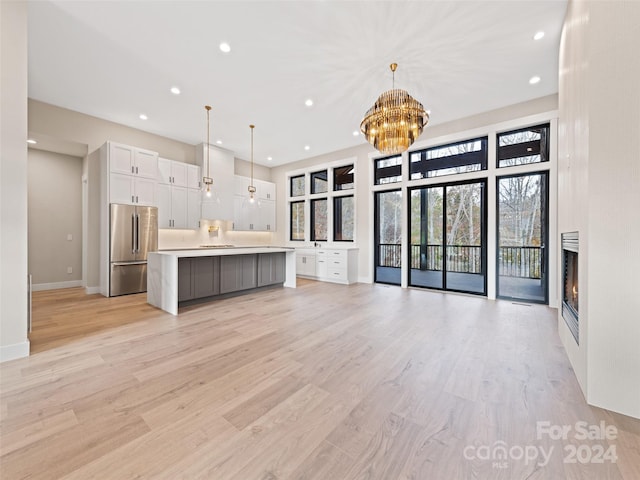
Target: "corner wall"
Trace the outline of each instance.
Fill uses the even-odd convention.
[[[27,2],[1,1],[0,6],[0,103],[2,107],[0,119],[0,263],[0,362],[29,355],[29,341],[27,337],[28,294],[27,283],[27,86]]]
[[[589,404],[640,418],[640,294],[640,249],[637,242],[640,237],[640,93],[637,80],[640,75],[640,58],[636,52],[640,41],[640,2],[602,2],[570,1],[563,30],[560,55],[559,232],[578,230],[580,237],[579,283],[580,345],[576,345],[559,313],[559,332]]]

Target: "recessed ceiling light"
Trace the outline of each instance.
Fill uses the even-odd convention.
[[[171,87],[170,92],[175,95],[179,95],[181,92],[179,88],[174,86],[175,87]]]
[[[310,151],[310,146],[308,145],[307,144],[304,148],[304,150],[308,151],[309,149]]]
[[[539,83],[541,80],[542,79],[538,76],[534,76],[530,78],[529,83],[532,85]]]
[[[223,142],[222,141],[218,139],[216,142],[216,144],[221,145],[222,145]]]
[[[269,155],[267,158],[268,161],[271,161],[272,159],[271,155],[270,157]]]
[[[148,119],[147,115],[143,114],[140,114],[139,117],[141,120],[146,120]]]
[[[538,40],[542,39],[545,35],[545,32],[543,31],[539,31],[533,36],[534,40]]]
[[[308,107],[314,106],[313,105],[313,101],[312,99],[308,99],[305,101],[305,105]]]
[[[225,42],[222,42],[219,46],[220,50],[225,53],[229,53],[231,50],[231,48],[229,44]]]
[[[37,142],[37,141],[33,139],[29,139],[28,138],[27,143],[32,144],[36,144]]]
[[[356,130],[357,131],[353,131],[353,136],[357,136],[361,133],[360,132]]]

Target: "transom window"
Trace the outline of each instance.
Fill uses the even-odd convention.
[[[374,180],[376,185],[379,185],[398,182],[402,180],[401,168],[402,166],[402,155],[378,159],[374,160]]]
[[[299,175],[290,178],[290,196],[294,197],[301,196],[305,195],[305,175]]]
[[[410,153],[410,174],[412,180],[484,170],[487,170],[487,137],[483,137],[431,148]]]
[[[545,162],[549,161],[549,124],[545,124],[501,133],[497,135],[497,164],[498,168],[536,163]]]

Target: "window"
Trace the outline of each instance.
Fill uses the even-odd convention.
[[[355,241],[355,228],[354,224],[355,212],[355,156],[339,162],[322,165],[315,165],[309,169],[292,171],[287,173],[289,193],[288,198],[288,207],[290,216],[288,236],[291,241],[323,242],[330,241]]]
[[[401,172],[402,160],[402,155],[380,159],[376,159],[374,162],[374,181],[376,185],[379,185],[398,182],[402,180]]]
[[[487,138],[484,137],[418,151],[410,153],[410,169],[411,179],[417,179],[426,178],[484,170],[487,169]]]
[[[304,201],[290,202],[290,239],[293,241],[304,241],[305,237],[305,226]]]
[[[290,178],[290,196],[292,197],[303,196],[305,193],[305,175],[295,176]]]
[[[327,241],[328,234],[327,233],[327,212],[328,202],[326,198],[324,199],[315,199],[310,201],[311,211],[311,241]]]
[[[311,173],[311,194],[326,193],[328,190],[328,181],[327,170]]]
[[[348,166],[336,168],[333,170],[334,174],[334,191],[338,191],[352,189],[354,188],[354,165],[348,165]]]
[[[497,137],[497,164],[498,168],[536,163],[549,161],[549,124],[541,125],[498,134]]]
[[[354,241],[354,199],[353,194],[349,196],[334,197],[334,241]]]

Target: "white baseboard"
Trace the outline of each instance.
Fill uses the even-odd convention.
[[[56,282],[50,283],[32,284],[32,291],[39,291],[68,288],[79,287],[83,286],[82,284],[82,280],[72,280],[74,281]]]
[[[0,346],[0,363],[3,362],[25,357],[29,356],[30,350],[30,343],[27,339],[26,341],[21,343],[9,345]]]
[[[364,283],[371,284],[373,283],[373,279],[369,276],[365,276],[367,277],[358,277],[357,283]]]
[[[87,287],[89,286],[85,287],[85,292],[87,295],[94,294],[99,294],[101,293],[101,289],[99,286]]]

